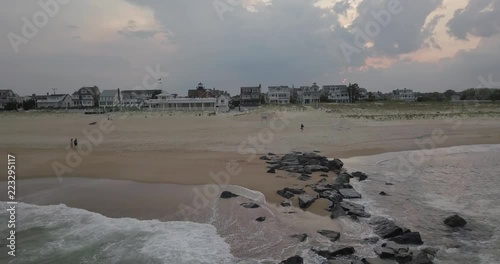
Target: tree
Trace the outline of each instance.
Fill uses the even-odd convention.
[[[22,106],[24,110],[28,110],[35,109],[36,107],[36,101],[34,99],[31,99],[23,101]]]
[[[325,94],[321,94],[320,97],[320,102],[328,102],[329,101],[328,97],[329,96]]]
[[[354,103],[358,101],[360,97],[360,91],[359,87],[357,83],[352,84],[350,83],[348,87],[349,101],[352,103]]]
[[[447,90],[443,93],[443,94],[446,99],[451,100],[451,97],[458,94],[457,93],[457,92],[451,89]]]
[[[9,111],[13,111],[18,109],[19,105],[16,101],[11,101],[7,102],[4,106],[4,110]]]

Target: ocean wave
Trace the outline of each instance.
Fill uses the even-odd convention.
[[[183,264],[200,263],[236,263],[235,259],[230,252],[230,246],[218,235],[215,227],[211,225],[188,222],[163,222],[156,220],[141,220],[130,218],[109,218],[99,214],[80,209],[72,208],[62,205],[39,206],[21,203],[16,206],[17,216],[16,233],[18,238],[16,260],[0,257],[0,263],[179,263]],[[0,218],[7,217],[7,203],[0,201]],[[6,234],[7,230],[2,226],[0,232]]]

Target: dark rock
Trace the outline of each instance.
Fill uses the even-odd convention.
[[[319,193],[321,193],[325,191],[330,191],[334,189],[327,185],[317,185],[312,189],[315,191]]]
[[[308,236],[308,235],[304,233],[302,234],[297,234],[290,236],[293,238],[295,238],[299,240],[299,242],[303,242],[306,241],[306,240]]]
[[[308,161],[304,164],[307,165],[320,165],[321,161],[320,163],[320,160],[314,159],[312,159]]]
[[[331,201],[331,202],[336,203],[342,202],[343,198],[341,194],[334,190],[330,190],[332,191],[325,191],[320,193],[319,196],[322,198],[324,198]]]
[[[306,174],[303,174],[297,179],[303,181],[307,181],[311,179],[311,176],[310,176]]]
[[[328,177],[328,174],[320,174],[321,177]]]
[[[421,251],[416,255],[410,263],[411,264],[433,264],[433,263],[429,258],[429,257],[426,252]]]
[[[220,198],[227,199],[235,197],[237,197],[239,196],[235,194],[228,191],[223,191],[220,196]]]
[[[311,250],[320,256],[321,256],[327,259],[332,259],[336,257],[343,256],[351,255],[355,252],[354,248],[350,246],[340,245],[336,245],[334,246],[326,247],[316,246],[318,247],[313,247]]]
[[[396,264],[398,263],[393,260],[386,259],[374,258],[363,258],[361,261],[362,264]]]
[[[466,225],[467,224],[466,220],[462,218],[462,217],[457,214],[454,215],[447,218],[443,221],[444,223],[445,224],[451,227],[462,227]]]
[[[418,245],[422,245],[423,243],[421,236],[419,232],[411,232],[409,233],[405,233],[401,235],[394,237],[390,238],[389,240],[397,243],[400,244],[409,245],[407,244]]]
[[[277,154],[269,152],[268,155],[271,156],[275,156]]]
[[[326,262],[323,262],[323,264],[353,264],[353,261],[344,259],[333,259],[335,260],[330,260]]]
[[[342,185],[346,183],[349,183],[350,182],[350,178],[348,174],[344,173],[341,173],[335,178],[334,183],[334,184],[338,184]]]
[[[294,194],[304,194],[305,192],[306,191],[300,188],[284,188],[284,190],[290,192]]]
[[[357,210],[360,211],[364,211],[365,209],[366,208],[362,205],[357,204],[352,202],[345,201],[341,201],[340,204],[344,210],[349,211]]]
[[[336,219],[343,216],[346,216],[346,213],[340,205],[339,203],[334,203],[332,207],[330,207],[330,211],[332,212],[330,216],[332,219]]]
[[[393,250],[379,246],[374,249],[374,250],[377,255],[381,258],[383,259],[394,258],[395,256],[395,254]]]
[[[327,167],[331,170],[338,170],[342,169],[342,168],[344,164],[340,159],[335,159],[330,161],[329,160]]]
[[[340,237],[340,234],[341,233],[330,230],[319,230],[316,232],[326,237],[331,241],[333,242],[337,241]]]
[[[279,263],[281,264],[303,264],[303,258],[297,255],[295,256],[294,256],[282,261],[282,262]]]
[[[300,208],[307,208],[319,197],[311,195],[307,194],[301,194],[303,195],[299,195],[298,198]]]
[[[323,178],[319,180],[318,183],[322,183],[328,181],[324,178]]]
[[[361,194],[359,194],[356,190],[352,189],[348,189],[344,188],[345,189],[340,189],[338,190],[341,195],[346,199],[352,199],[361,198]]]
[[[395,237],[400,235],[403,233],[403,229],[395,224],[394,222],[385,218],[381,217],[375,217],[370,220],[370,224],[374,225],[374,232],[381,237],[386,239],[389,238]]]
[[[436,256],[439,251],[439,250],[440,249],[431,247],[427,247],[423,249],[422,250],[422,251],[429,255],[433,257],[437,257]]]
[[[268,173],[272,173],[272,174],[276,173],[276,169],[275,168],[271,168],[266,172]]]
[[[345,184],[342,184],[342,188],[349,189],[354,189],[354,188],[351,184],[347,183],[343,183]]]
[[[369,238],[364,238],[362,241],[362,243],[367,244],[376,244],[379,240],[379,238],[377,237],[367,237]]]
[[[325,166],[317,165],[307,165],[303,168],[307,171],[316,172],[320,171],[323,172],[328,172],[329,170],[329,168]]]
[[[388,194],[386,192],[382,191],[379,193],[379,195],[384,196],[388,196]]]
[[[265,221],[266,219],[266,217],[257,217],[259,218],[255,219],[256,221],[261,222]]]
[[[360,180],[358,181],[363,181],[367,179],[368,177],[365,173],[357,171],[358,172],[354,172],[353,171],[352,176],[357,178]]]
[[[286,187],[285,189],[279,190],[278,189],[277,194],[287,199],[289,199],[293,197],[295,195],[291,192],[286,190]]]
[[[258,159],[263,160],[267,160],[265,161],[272,160],[268,157],[266,156],[262,156]]]
[[[371,214],[364,211],[356,210],[352,210],[347,212],[347,215],[352,216],[360,217],[365,218],[370,218],[371,216]]]
[[[392,183],[385,183],[385,185],[391,186],[395,184]]]
[[[261,207],[258,204],[254,203],[244,203],[240,204],[242,207],[252,209]]]
[[[281,201],[281,206],[286,207],[288,207],[292,206],[292,202],[289,200],[288,199],[284,200],[282,203]]]

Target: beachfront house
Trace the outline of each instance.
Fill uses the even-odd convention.
[[[260,86],[250,87],[241,87],[240,92],[240,105],[244,107],[253,106],[259,106],[261,101],[261,84],[258,85]]]
[[[122,97],[121,94],[120,89],[115,89],[117,90],[103,90],[100,96],[99,102],[99,106],[102,107],[112,107],[120,105],[122,101]]]
[[[156,95],[157,99],[151,99],[146,102],[148,107],[151,109],[167,110],[184,111],[216,111],[217,102],[218,98],[180,98],[173,94],[163,92],[163,93]],[[221,101],[225,99],[221,99]]]
[[[145,105],[148,101],[152,99],[162,92],[163,91],[155,89],[153,90],[149,90],[143,89],[145,90],[127,90],[121,91],[121,98],[122,102],[121,106],[126,107],[140,108],[141,106]]]
[[[99,102],[100,92],[99,88],[96,86],[92,87],[83,87],[81,88],[72,95],[72,107],[95,107],[99,106]]]
[[[291,95],[290,88],[287,86],[270,86],[268,87],[269,93],[268,91],[267,99],[268,103],[273,104],[290,104]]]
[[[416,94],[412,91],[414,90],[403,88],[405,89],[399,90],[401,89],[393,90],[392,93],[391,97],[393,100],[410,101],[415,101],[416,99]]]
[[[322,90],[323,94],[327,96],[329,101],[336,103],[349,103],[350,101],[349,93],[347,85],[323,85]]]
[[[39,108],[71,108],[73,103],[72,96],[68,94],[51,94],[47,93],[47,96],[34,96],[34,98],[32,98],[36,100],[36,106]]]
[[[298,94],[299,98],[299,103],[304,104],[315,104],[320,102],[320,98],[321,94],[319,86],[315,83],[313,83],[313,85],[309,87],[310,86],[301,86]]]
[[[229,103],[231,100],[231,96],[230,98],[229,94],[222,94],[218,96],[216,102],[216,108],[218,111],[219,112],[227,112],[230,110]]]
[[[0,90],[0,109],[4,109],[5,107],[9,102],[13,102],[22,103],[22,99],[10,89],[6,89],[4,90]]]

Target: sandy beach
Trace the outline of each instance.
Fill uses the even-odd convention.
[[[118,114],[109,115],[113,120],[107,121],[108,115],[90,116],[74,113],[2,114],[0,130],[0,153],[4,156],[7,152],[17,155],[18,179],[56,176],[52,163],[67,165],[70,138],[78,137],[82,150],[87,139],[85,133],[99,128],[99,124],[91,126],[90,122],[110,122],[111,132],[103,132],[102,143],[93,145],[89,155],[83,156],[80,164],[71,168],[72,172],[65,172],[62,177],[78,177],[129,180],[150,183],[165,183],[189,185],[216,184],[210,174],[227,171],[228,163],[238,167],[238,173],[231,175],[228,184],[237,185],[262,192],[271,203],[279,203],[283,199],[275,193],[279,188],[295,186],[303,187],[318,180],[319,176],[315,173],[311,179],[303,183],[280,172],[275,175],[266,173],[265,163],[258,157],[269,152],[282,154],[292,151],[320,151],[322,155],[333,158],[345,158],[408,150],[416,150],[424,148],[479,144],[500,144],[500,123],[498,119],[477,117],[461,119],[403,120],[381,121],[341,118],[341,114],[311,108],[305,111],[278,111],[275,119],[263,121],[261,112],[212,116],[203,115],[136,112],[120,118]],[[436,130],[441,133],[437,142],[432,136]],[[304,131],[300,132],[300,123],[305,125]],[[322,213],[322,208],[310,209]]]

